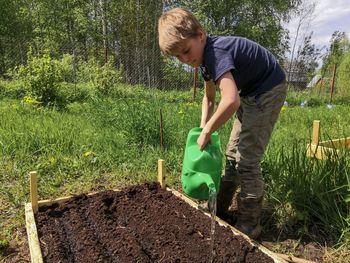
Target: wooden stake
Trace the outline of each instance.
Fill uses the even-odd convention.
[[[312,140],[312,144],[318,145],[319,144],[320,128],[320,120],[314,120],[313,123],[313,129]]]
[[[162,111],[161,109],[159,110],[160,116],[160,146],[163,151],[164,148],[164,142],[163,127],[163,120]]]
[[[332,100],[334,89],[335,80],[336,76],[336,70],[337,68],[335,63],[333,69],[333,74],[331,87],[330,94],[330,104],[332,104]]]
[[[198,69],[196,66],[194,69],[194,75],[193,90],[193,101],[195,101],[196,95],[196,89],[197,79],[198,73]]]
[[[165,180],[165,169],[164,160],[160,159],[158,161],[158,181],[160,184],[162,189],[165,189],[166,185]]]
[[[32,171],[31,173],[30,171],[30,196],[33,212],[36,213],[38,212],[38,199],[37,182],[37,173],[36,171]]]

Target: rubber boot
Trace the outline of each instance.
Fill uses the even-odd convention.
[[[263,197],[258,198],[248,197],[243,197],[239,194],[237,197],[238,213],[238,219],[235,227],[239,230],[244,233],[251,238],[254,239],[258,238],[261,233],[260,216],[261,216],[262,204]]]
[[[231,204],[234,195],[237,188],[239,184],[239,178],[236,169],[236,162],[231,160],[226,160],[224,175],[221,179],[221,182],[219,192],[217,198],[217,214],[220,218],[221,217],[226,214],[227,211]]]

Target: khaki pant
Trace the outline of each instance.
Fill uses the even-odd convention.
[[[264,190],[264,184],[260,164],[265,150],[271,136],[274,125],[278,118],[279,113],[284,103],[286,96],[287,87],[285,81],[267,92],[257,96],[245,97],[241,97],[241,103],[236,115],[230,137],[227,147],[226,154],[227,159],[235,161],[241,184],[241,197],[246,197],[259,198],[263,196]]]

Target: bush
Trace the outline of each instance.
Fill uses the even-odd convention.
[[[79,65],[78,74],[77,78],[79,82],[91,82],[100,94],[105,96],[110,95],[113,88],[116,83],[120,83],[123,78],[123,71],[124,73],[123,66],[116,70],[113,66],[113,62],[111,59],[107,64],[101,65],[94,59],[87,62],[83,62]]]
[[[93,87],[89,84],[85,83],[78,83],[76,84],[72,83],[62,82],[58,84],[57,92],[58,96],[57,97],[60,101],[60,105],[58,106],[65,107],[68,103],[79,102],[83,102],[88,100],[94,97],[94,91]]]
[[[192,87],[193,79],[193,73],[192,73],[184,66],[177,61],[173,59],[166,58],[165,60],[164,58],[164,70],[163,68],[164,79],[168,86],[173,87],[177,87],[180,89],[188,89],[191,85]],[[197,74],[200,75],[202,74]]]
[[[6,98],[15,99],[21,99],[28,93],[28,89],[27,89],[25,84],[21,81],[1,81],[0,79],[0,99]]]
[[[337,70],[336,87],[337,94],[338,93],[342,95],[350,95],[350,50],[345,56]]]
[[[53,59],[48,55],[46,54],[41,57],[33,57],[29,51],[28,56],[27,66],[21,65],[18,70],[17,74],[17,78],[21,81],[23,81],[29,89],[31,94],[30,95],[45,105],[55,104],[57,102],[63,100],[59,96],[57,88],[59,83],[63,81],[63,71],[58,61]]]

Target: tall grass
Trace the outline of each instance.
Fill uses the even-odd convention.
[[[340,242],[349,238],[350,194],[350,167],[349,160],[350,156],[349,151],[344,151],[340,154],[331,156],[326,160],[320,160],[313,158],[306,157],[306,150],[303,145],[295,141],[290,150],[283,147],[278,151],[272,154],[267,155],[264,161],[264,165],[268,190],[268,195],[269,203],[273,205],[277,221],[281,224],[280,227],[291,227],[299,223],[299,231],[303,234],[311,236],[316,233],[320,233],[327,237],[327,240],[331,240],[335,242]]]
[[[92,97],[85,102],[71,103],[62,111],[51,110],[17,99],[4,99],[0,101],[0,230],[0,239],[11,238],[16,228],[23,225],[23,202],[28,201],[28,172],[36,169],[39,173],[39,190],[40,198],[52,198],[70,194],[123,186],[147,181],[156,180],[157,158],[166,159],[167,181],[172,187],[179,188],[184,145],[188,131],[200,123],[200,96],[193,102],[191,92],[166,92],[135,87],[120,86],[112,90],[109,98]],[[333,240],[349,240],[349,162],[349,156],[345,153],[332,160],[320,161],[305,157],[305,148],[311,137],[312,120],[321,119],[322,138],[337,138],[350,135],[350,129],[348,117],[349,106],[340,104],[330,109],[321,102],[318,106],[310,107],[288,106],[283,109],[264,158],[263,166],[266,177],[268,201],[275,207],[274,216],[281,226],[302,222],[305,227],[304,233],[314,224],[322,231],[331,236]],[[159,146],[159,109],[163,110],[164,126],[164,150]],[[219,132],[224,149],[230,133],[231,124],[227,123]]]

